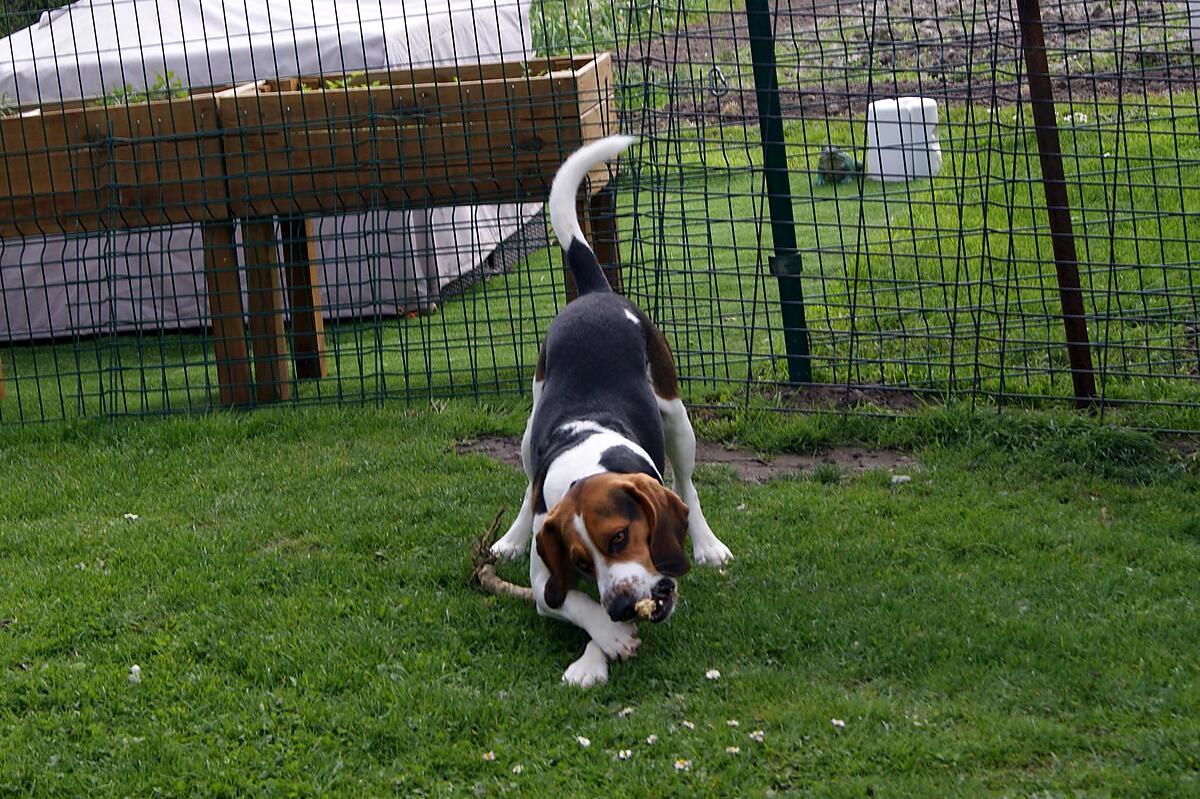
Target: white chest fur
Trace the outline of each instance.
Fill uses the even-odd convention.
[[[594,433],[556,457],[548,470],[542,489],[546,507],[553,508],[569,490],[573,483],[586,477],[606,471],[601,462],[604,452],[613,447],[622,446],[628,448],[641,457],[657,472],[649,455],[639,444],[594,422],[573,422],[563,427],[571,432],[590,431]]]

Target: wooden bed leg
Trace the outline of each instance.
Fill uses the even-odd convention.
[[[576,203],[576,213],[585,237],[591,245],[610,285],[617,294],[622,292],[616,209],[616,192],[610,184],[593,193],[586,180]],[[578,295],[573,277],[564,258],[566,297],[568,303]]]
[[[586,215],[589,223],[585,228],[591,239],[593,248],[609,282],[615,292],[621,293],[623,288],[620,262],[616,194],[615,188],[611,184],[602,188],[590,197]]]
[[[247,350],[238,262],[234,239],[236,226],[232,220],[203,222],[202,227],[205,271],[219,385],[221,405],[246,405],[251,403],[250,363]]]
[[[298,379],[320,379],[326,377],[328,373],[323,319],[319,285],[318,262],[315,245],[311,237],[311,222],[302,217],[292,216],[279,218],[283,243],[284,270],[287,286],[296,374]]]
[[[257,217],[242,220],[243,249],[247,279],[250,335],[254,361],[256,399],[260,402],[287,401],[290,397],[290,387],[285,317],[277,242],[273,217]]]

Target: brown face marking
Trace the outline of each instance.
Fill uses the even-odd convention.
[[[581,516],[589,538],[596,550],[610,563],[638,563],[649,572],[673,576],[684,575],[690,566],[681,548],[688,523],[688,511],[676,493],[648,475],[604,473],[590,477],[568,493],[561,504],[563,516],[564,544],[577,571],[591,575],[592,554],[579,538],[574,522],[575,515]],[[571,534],[565,532],[569,523]]]
[[[610,562],[637,562],[651,572],[655,571],[650,546],[652,535],[651,522],[634,492],[640,489],[631,475],[603,473],[586,479],[574,491],[576,512],[581,515],[591,543],[600,554]],[[571,556],[590,561],[591,556],[581,542],[575,541]]]

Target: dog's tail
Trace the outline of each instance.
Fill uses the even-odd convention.
[[[591,247],[585,239],[576,214],[576,197],[578,189],[586,175],[595,167],[614,158],[629,147],[636,140],[630,136],[614,135],[584,146],[573,154],[562,164],[552,184],[549,201],[551,223],[557,239],[564,250],[580,296],[597,291],[612,291]]]

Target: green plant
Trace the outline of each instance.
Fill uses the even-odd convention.
[[[128,105],[159,100],[186,98],[189,92],[171,70],[164,73],[156,73],[154,82],[146,89],[135,89],[129,84],[111,90],[105,95],[90,102],[89,105],[103,107],[114,105]]]
[[[304,92],[338,90],[342,90],[354,88],[381,88],[385,85],[377,80],[373,80],[368,83],[365,82],[365,72],[360,71],[350,73],[340,78],[330,78],[322,80],[319,84],[313,85],[301,84],[300,91]]]
[[[545,63],[541,63],[537,67],[533,67],[527,62],[522,62],[521,66],[522,72],[522,77],[528,78],[542,76],[549,74],[549,68]]]
[[[0,92],[0,118],[15,116],[18,110],[11,97],[6,93]]]

